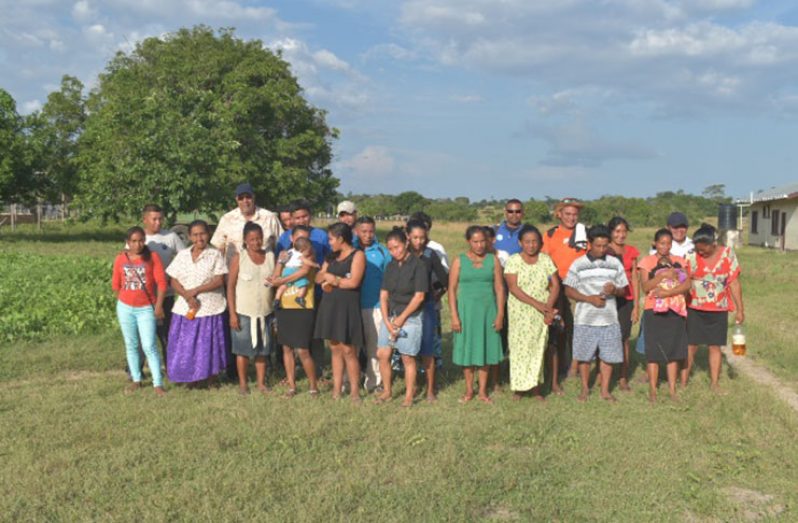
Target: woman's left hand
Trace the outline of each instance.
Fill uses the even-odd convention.
[[[744,320],[745,320],[745,316],[743,311],[739,309],[737,309],[735,313],[735,323],[738,324],[743,324]]]
[[[503,320],[503,316],[501,315],[497,315],[494,322],[494,329],[498,332],[502,331],[504,321]]]
[[[639,308],[636,306],[634,306],[632,312],[631,318],[632,320],[633,325],[634,324],[638,323],[639,319]]]
[[[165,315],[162,305],[156,305],[154,309],[154,314],[156,319],[164,319]]]

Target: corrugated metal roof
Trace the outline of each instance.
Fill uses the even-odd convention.
[[[798,197],[798,183],[793,183],[788,185],[767,190],[760,193],[754,194],[753,199],[754,202],[763,202],[784,199],[788,199]]]

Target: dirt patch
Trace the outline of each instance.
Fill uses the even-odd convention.
[[[724,490],[730,501],[741,507],[742,515],[745,521],[757,521],[774,518],[783,513],[785,508],[784,506],[776,502],[774,496],[753,490],[737,487],[730,487]]]
[[[728,363],[737,371],[745,375],[754,381],[768,387],[781,399],[791,407],[794,411],[798,413],[798,393],[793,389],[785,384],[767,369],[744,356],[735,356],[732,352],[730,346],[723,346],[722,351]]]
[[[518,520],[519,518],[517,513],[503,506],[491,506],[482,512],[482,518],[487,520],[510,521]]]
[[[95,371],[69,371],[65,372],[60,375],[67,381],[79,381],[116,375],[120,376],[124,374],[122,371],[116,370],[111,370],[107,371],[103,371],[99,372]]]

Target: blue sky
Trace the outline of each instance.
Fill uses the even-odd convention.
[[[678,188],[697,193],[710,184],[724,183],[733,197],[797,181],[795,140],[798,116],[798,7],[794,2],[741,0],[304,0],[265,2],[238,0],[0,0],[0,86],[12,93],[22,113],[38,109],[64,73],[77,76],[90,87],[115,51],[129,51],[137,40],[201,23],[216,27],[235,27],[242,38],[255,38],[284,53],[312,103],[328,111],[328,123],[340,129],[333,166],[343,192],[371,193],[416,190],[430,197],[595,197],[606,193],[643,196]]]

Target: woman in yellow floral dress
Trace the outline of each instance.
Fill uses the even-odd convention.
[[[540,231],[532,225],[524,225],[518,235],[522,251],[510,257],[505,266],[504,274],[509,292],[508,306],[509,310],[509,322],[508,333],[510,368],[510,384],[514,399],[518,401],[525,392],[530,392],[538,399],[543,400],[540,389],[543,379],[543,367],[545,351],[548,338],[548,327],[553,321],[558,312],[554,307],[560,290],[556,267],[549,256],[540,252],[542,245],[542,237]]]

